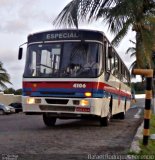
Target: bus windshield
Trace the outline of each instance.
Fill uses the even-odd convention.
[[[24,77],[32,77],[45,78],[43,77],[52,78],[92,78],[96,77],[100,75],[102,71],[102,65],[103,67],[102,60],[102,45],[98,43],[90,42],[66,42],[64,43],[55,43],[35,44],[29,45],[27,51],[27,56],[25,69],[24,73]]]

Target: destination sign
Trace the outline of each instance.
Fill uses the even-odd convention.
[[[78,38],[79,37],[78,33],[74,32],[69,32],[71,33],[67,32],[62,32],[64,33],[58,32],[60,33],[54,33],[50,34],[50,33],[46,35],[46,39],[49,40],[53,39],[51,40],[58,39],[67,39]]]
[[[28,36],[28,43],[36,42],[47,41],[57,41],[61,40],[59,41],[68,40],[92,40],[101,41],[102,43],[103,39],[103,34],[99,32],[86,30],[76,30],[72,29],[74,30],[57,30],[41,32],[32,34]]]

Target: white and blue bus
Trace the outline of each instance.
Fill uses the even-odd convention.
[[[99,31],[78,29],[66,29],[64,30],[58,30],[46,31],[32,34],[28,36],[25,68],[23,76],[23,99],[22,97],[23,111],[27,114],[42,114],[45,125],[50,126],[55,125],[57,118],[63,119],[70,118],[88,118],[90,117],[99,119],[101,126],[107,126],[111,118],[117,114],[117,118],[124,119],[126,111],[129,109],[131,96],[130,83],[130,73],[126,66],[122,60],[103,33]],[[22,59],[22,48],[19,49],[19,59]]]

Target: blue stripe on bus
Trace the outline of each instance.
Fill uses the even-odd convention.
[[[63,93],[67,92],[71,92],[69,93],[76,92],[84,92],[82,93],[87,92],[92,92],[92,89],[78,88],[71,89],[61,88],[62,89],[54,88],[39,88],[34,91],[30,88],[25,88],[24,87],[23,92],[65,92]]]
[[[119,99],[123,100],[127,99],[129,100],[130,98],[125,97],[127,96],[120,96],[117,94],[110,93],[103,90],[91,89],[78,88],[72,89],[66,89],[50,88],[51,89],[44,88],[40,88],[35,91],[31,91],[33,90],[30,88],[24,88],[23,91],[23,96],[27,96],[27,93],[30,92],[30,95],[28,96],[39,97],[43,97],[41,96],[47,97],[45,96],[50,97],[62,97],[66,98],[69,97],[73,97],[77,98],[80,97],[80,98],[85,97],[84,93],[87,92],[92,92],[92,98],[108,98],[112,96],[114,100],[115,99],[121,98]]]

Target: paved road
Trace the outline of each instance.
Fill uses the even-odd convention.
[[[129,149],[133,138],[136,131],[142,120],[142,118],[135,117],[135,114],[139,112],[140,107],[132,107],[127,113],[125,120],[112,119],[110,126],[106,127],[100,127],[98,121],[84,120],[68,120],[64,121],[62,120],[58,120],[56,126],[51,128],[46,128],[42,120],[42,116],[30,116],[22,114],[16,114],[10,115],[0,116],[0,154],[3,154],[0,157],[4,160],[9,157],[14,159],[12,160],[21,159],[71,159],[87,159],[90,154],[121,154],[126,153]],[[137,103],[141,107],[141,103]]]

